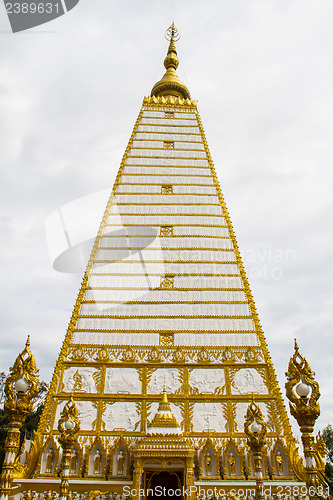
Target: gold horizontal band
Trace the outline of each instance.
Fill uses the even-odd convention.
[[[204,147],[201,149],[197,148],[191,149],[193,148],[181,148],[175,147],[171,149],[168,149],[164,147],[155,147],[132,146],[131,151],[135,150],[141,151],[139,150],[145,151],[149,150],[154,151],[187,151],[200,152],[205,153],[205,151]],[[199,142],[192,141],[188,141],[185,143],[191,144],[199,144],[203,146],[203,143]],[[186,142],[184,141],[173,141],[175,144],[180,143],[184,143]],[[151,140],[151,142],[163,142],[162,140],[160,141],[155,141]],[[150,156],[144,155],[144,157],[152,157]],[[188,157],[194,159],[196,158],[190,157]],[[143,142],[147,142],[145,141],[140,141]],[[132,158],[132,155],[128,155],[131,156]]]
[[[232,248],[207,248],[195,247],[191,248],[179,247],[173,248],[175,247],[164,247],[160,246],[162,247],[145,247],[144,250],[147,251],[147,250],[152,251],[162,250],[179,251],[179,250],[190,251],[202,250],[203,251],[234,251],[234,249]],[[109,247],[98,247],[98,250],[143,250],[142,247],[111,247],[107,246]],[[166,238],[164,237],[163,236],[162,241]],[[172,238],[174,237],[169,237]]]
[[[171,120],[169,121],[178,120],[185,120],[183,119],[194,121],[197,123],[197,117],[195,116],[192,118],[177,117],[175,116],[171,118],[163,116],[158,117],[158,116],[151,117],[144,115],[143,114],[142,119],[147,119],[166,120]],[[193,111],[192,114],[194,114]]]
[[[169,330],[160,330],[156,329],[152,330],[147,329],[143,330],[135,329],[130,330],[102,329],[89,329],[87,328],[83,329],[79,329],[75,328],[73,333],[82,333],[86,332],[91,333],[127,333],[131,334],[135,333],[150,334],[169,333]],[[201,330],[203,329],[197,330],[177,330],[173,329],[172,332],[176,334],[181,333],[187,333],[200,335],[211,334],[222,334],[220,335],[229,334],[250,334],[257,335],[255,330]],[[225,346],[214,346],[215,348],[222,347],[227,347]],[[177,346],[185,348],[188,346]],[[251,344],[247,347],[253,347]],[[117,345],[116,347],[121,347]]]
[[[208,239],[206,238],[215,239],[230,239],[230,237],[228,236],[206,235],[193,235],[189,234],[185,235],[179,234],[175,234],[168,236],[171,238],[201,238]],[[130,234],[122,235],[113,235],[113,233],[109,234],[106,234],[101,236],[101,238],[151,238],[151,236],[149,235],[128,235]],[[155,235],[162,238],[166,238],[166,236]]]
[[[207,175],[203,174],[176,174],[172,173],[166,174],[156,173],[152,174],[146,173],[128,173],[124,172],[120,175],[125,176],[140,176],[147,177],[145,176],[162,177],[185,177],[189,178],[192,177],[196,178],[201,177],[208,178],[212,179],[212,178],[211,174]],[[202,168],[206,168],[208,169],[210,167],[200,167]],[[190,186],[192,184],[188,183],[190,184],[185,184]],[[214,186],[213,182],[210,186]],[[160,167],[165,168],[162,166],[157,166]],[[168,168],[168,165],[164,167]],[[119,183],[120,186],[123,183]],[[126,167],[127,165],[123,166]]]
[[[215,263],[222,264],[236,264],[236,260],[234,261],[200,261],[194,261],[196,260],[190,261],[186,261],[158,260],[149,260],[145,259],[144,262],[147,263],[161,263],[159,264],[168,263],[166,264],[173,263],[182,263],[180,264],[186,263],[184,264],[191,263],[204,263],[217,264]],[[99,260],[95,259],[94,262],[97,263],[117,263],[120,261],[118,260]],[[138,259],[139,260],[127,260],[126,258],[126,264],[131,263],[136,264],[141,263],[142,265],[142,260]]]
[[[119,401],[126,402],[144,402],[160,402],[161,397],[160,394],[144,394],[141,392],[136,394],[124,393],[100,393],[87,394],[80,392],[75,392],[74,395],[84,401],[105,401],[105,404],[111,403]],[[184,397],[192,404],[203,402],[207,402],[207,396],[211,402],[226,402],[230,400],[236,403],[246,402],[249,403],[251,395],[247,394],[242,395],[238,394],[228,395],[214,394],[213,392],[204,394],[186,394],[182,393],[178,395],[172,394],[168,394],[168,398],[170,402],[184,402]],[[206,432],[201,431],[184,433],[184,435],[193,437],[197,436],[202,439],[204,435],[215,438],[221,436],[230,438],[230,432],[216,432],[211,430]],[[266,395],[262,394],[258,397],[256,393],[256,402],[261,402],[265,403],[276,400],[270,393]],[[140,431],[121,431],[119,435],[134,436],[141,436]],[[68,400],[69,393],[62,392],[57,394],[58,401]],[[114,430],[105,431],[99,431],[99,436],[118,435]],[[80,436],[88,435],[96,436],[96,432],[92,431],[84,431],[80,430]],[[245,433],[243,431],[234,433],[239,437],[246,437]],[[277,436],[276,430],[274,433],[268,431],[266,436]],[[243,485],[244,490],[252,487]],[[176,456],[176,451],[173,447],[173,456]],[[59,435],[58,431],[54,430],[54,435]],[[156,454],[159,451],[154,450]],[[217,485],[222,484],[217,482]],[[291,488],[293,483],[291,482]]]
[[[167,165],[157,164],[144,164],[146,163],[141,164],[137,164],[125,163],[124,167],[140,168],[144,167],[149,168],[169,168],[190,169],[205,169],[209,170],[209,165],[201,165],[203,166],[197,165],[171,165],[165,164]],[[161,158],[161,159],[165,159],[166,158]],[[173,175],[175,174],[171,174],[169,175]]]
[[[191,319],[208,319],[212,318],[227,319],[253,319],[248,315],[99,315],[95,314],[91,315],[86,314],[84,315],[80,314],[77,318],[89,319],[94,318],[103,319],[101,318],[110,319],[127,319],[131,320],[136,319]]]
[[[82,300],[81,304],[89,304],[94,303],[109,304],[107,303],[116,304],[126,305],[130,304],[141,305],[149,304],[147,305],[156,304],[164,304],[168,305],[173,304],[196,304],[200,305],[209,304],[218,304],[225,305],[234,304],[232,305],[239,304],[248,304],[248,301],[202,301],[204,300],[196,301],[190,301],[192,300],[184,301],[177,301],[173,300],[169,301],[126,301],[126,304],[122,301],[112,300]]]
[[[169,202],[159,202],[151,203],[153,202],[148,203],[142,202],[119,202],[116,200],[116,205],[123,206],[130,205],[130,206],[134,205],[141,206],[210,206],[218,206],[222,208],[220,204],[218,203],[202,203],[196,202],[198,203],[177,202],[172,203],[168,201]],[[160,195],[163,196],[165,195]],[[146,215],[148,214],[143,214]]]
[[[182,214],[172,213],[154,213],[152,214],[148,213],[144,214],[140,213],[124,213],[126,212],[118,213],[112,213],[112,212],[108,214],[108,217],[117,216],[128,216],[149,217],[163,216],[174,217],[200,217],[198,216],[207,217],[224,217],[223,213],[221,214],[216,214],[194,213],[186,213]]]
[[[159,291],[163,292],[167,291],[171,291],[173,292],[182,291],[236,291],[244,291],[244,288],[215,288],[211,287],[203,288],[205,287],[198,288],[188,287],[186,288],[182,287],[164,288],[134,287],[110,287],[96,286],[90,287],[92,286],[87,286],[86,290],[136,290]]]
[[[151,182],[153,183],[137,182],[126,182],[123,181],[117,186],[117,190],[119,186],[125,186],[129,185],[134,186],[157,186],[161,187],[161,183],[157,183]],[[191,183],[192,184],[178,183],[174,183],[173,181],[172,186],[180,186],[184,187],[184,186],[188,187],[188,186],[192,187],[193,186],[214,188],[216,191],[216,188],[213,183],[211,184]],[[177,194],[182,194],[180,193],[174,193]]]
[[[175,277],[203,277],[240,277],[240,274],[228,274],[206,273],[181,273],[175,272],[171,274]],[[148,276],[156,276],[165,277],[165,273],[152,273],[148,272],[144,273],[107,273],[95,273],[91,272],[90,276],[143,276],[141,277]]]
[[[184,125],[180,124],[171,124],[151,123],[143,123],[142,119],[148,118],[149,119],[148,117],[143,117],[138,125],[137,133],[138,132],[140,132],[139,127],[145,126],[150,127],[168,127],[187,128],[197,128],[198,130],[198,134],[200,134],[199,126],[198,121],[194,119],[195,124],[191,125],[187,124]],[[187,118],[182,118],[184,119],[186,119]],[[154,117],[150,118],[153,119],[153,118]]]
[[[144,195],[155,196],[159,196],[163,197],[170,196],[207,196],[218,197],[217,193],[206,193],[208,194],[202,193],[173,193],[169,195],[162,194],[161,192],[143,192],[145,191],[137,192],[129,192],[131,191],[125,192],[120,191],[122,192],[117,191],[115,194],[116,198],[118,196],[126,195],[130,196],[135,195],[146,196]]]
[[[209,168],[209,164],[208,161],[207,156],[204,156],[196,158],[191,156],[188,157],[184,156],[177,157],[177,156],[161,156],[139,155],[135,155],[129,154],[127,158],[127,160],[132,158],[149,159],[174,160],[181,160],[202,161],[207,161],[207,168]],[[171,166],[182,167],[182,165],[168,165],[166,166]],[[164,151],[178,151],[173,149],[172,150],[168,150],[164,149]],[[139,148],[143,151],[147,150],[144,148]],[[129,163],[125,163],[125,166],[130,165]],[[134,164],[135,166],[138,164]],[[157,165],[155,166],[159,166],[161,165]]]
[[[219,345],[217,346],[207,345],[187,346],[169,345],[171,346],[161,345],[158,346],[154,345],[133,345],[132,348],[137,351],[142,351],[142,349],[146,348],[151,350],[157,347],[161,353],[168,353],[171,351],[175,351],[179,349],[179,347],[186,349],[186,352],[192,353],[190,352],[196,353],[202,350],[203,347],[209,351],[214,355],[217,351],[221,352],[222,349],[231,349],[234,351],[246,351],[250,348],[252,349],[260,355],[262,354],[262,349],[260,345],[251,346],[245,345],[233,345],[223,346]],[[126,349],[128,349],[129,345],[116,345],[94,344],[92,343],[86,344],[79,342],[81,343],[72,343],[69,348],[74,349],[83,346],[87,349],[115,349],[119,349],[119,351]],[[265,364],[265,362],[257,361],[252,360],[252,363],[259,364]],[[177,363],[171,362],[167,364],[174,364],[178,366]],[[168,331],[161,332],[166,334],[171,333]],[[230,363],[234,364],[234,361],[229,361]],[[119,365],[119,361],[115,363]],[[226,359],[226,365],[228,362]],[[66,363],[70,363],[67,360]]]
[[[192,132],[179,132],[181,131],[175,132],[169,132],[165,131],[165,132],[158,130],[151,131],[141,130],[137,130],[135,135],[134,140],[138,140],[137,137],[138,134],[148,134],[150,135],[154,134],[159,135],[176,135],[181,136],[185,135],[192,136],[196,136],[201,138],[200,132],[196,133]],[[201,144],[201,141],[191,141],[194,142],[200,142]]]
[[[177,143],[177,142],[182,143],[195,144],[199,144],[204,146],[204,144],[202,140],[198,141],[189,140],[175,139],[174,142]],[[149,138],[141,139],[134,138],[133,141],[134,144],[137,141],[154,142],[159,141],[163,142],[163,139],[153,139]],[[136,149],[136,147],[132,145],[131,148],[132,149]],[[199,151],[205,151],[204,147]],[[201,137],[199,134],[198,136],[201,138]],[[182,134],[177,134],[180,135]],[[151,148],[146,148],[149,149]]]
[[[172,226],[175,227],[203,227],[224,228],[228,228],[228,226],[226,225],[202,224],[181,224],[173,223]],[[150,224],[136,224],[122,223],[121,225],[119,224],[105,224],[104,227],[110,226],[113,227],[118,227],[122,226],[127,227],[155,227]],[[157,224],[156,227],[160,226],[160,224]]]

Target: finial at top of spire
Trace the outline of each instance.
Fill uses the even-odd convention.
[[[179,40],[181,36],[180,32],[179,31],[173,22],[171,26],[166,30],[165,37],[168,41],[171,41],[173,39],[174,42]]]
[[[170,41],[167,55],[164,61],[164,65],[166,69],[166,72],[161,80],[155,84],[151,92],[151,96],[173,96],[190,99],[190,94],[187,88],[179,79],[176,70],[179,64],[175,43],[180,37],[180,33],[173,22],[172,24],[168,29],[165,34],[166,39]]]

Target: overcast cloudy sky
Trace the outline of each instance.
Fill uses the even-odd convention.
[[[62,205],[105,188],[111,188],[143,99],[163,73],[163,60],[168,46],[163,34],[173,20],[183,35],[177,46],[180,63],[178,74],[197,101],[212,155],[242,253],[261,321],[284,393],[284,376],[296,336],[320,383],[322,412],[317,429],[333,422],[332,345],[332,301],[333,79],[333,4],[331,0],[185,0],[151,1],[80,0],[79,4],[65,16],[27,32],[11,34],[4,7],[0,4],[0,143],[1,159],[0,206],[1,270],[0,312],[1,330],[0,370],[8,370],[29,334],[42,379],[49,380],[70,316],[82,276],[58,273],[52,269],[45,238],[45,221],[48,215]]]

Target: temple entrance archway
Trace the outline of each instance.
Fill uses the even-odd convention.
[[[146,500],[182,500],[183,478],[183,471],[169,471],[164,470],[160,471],[146,471]]]

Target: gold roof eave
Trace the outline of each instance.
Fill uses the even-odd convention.
[[[190,99],[190,95],[188,90],[186,86],[179,80],[177,74],[175,78],[165,78],[166,74],[160,81],[155,84],[151,92],[151,96],[173,96],[182,98],[186,99]]]

